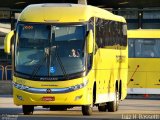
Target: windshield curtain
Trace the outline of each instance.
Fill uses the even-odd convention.
[[[160,39],[147,38],[143,39],[145,38],[137,38],[131,39],[132,38],[128,39],[129,45],[129,57],[132,58],[160,58]]]
[[[42,24],[37,24],[21,23],[17,25],[17,30],[15,57],[15,70],[16,72],[31,76],[32,77],[49,77],[64,76],[76,73],[83,72],[85,69],[84,55],[84,50],[86,30],[86,26],[84,25],[64,25],[59,26]]]

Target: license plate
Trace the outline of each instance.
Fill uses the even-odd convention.
[[[55,101],[55,97],[50,97],[46,96],[48,97],[42,97],[42,101]]]

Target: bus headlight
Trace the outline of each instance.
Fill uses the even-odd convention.
[[[73,86],[69,87],[70,91],[72,91],[80,89],[86,86],[88,82],[87,80],[84,80],[83,83]]]
[[[52,92],[50,94],[52,94],[55,93],[53,94],[60,93],[65,93],[74,91],[80,89],[84,87],[88,84],[88,80],[83,80],[83,83],[75,85],[70,87],[62,88],[49,88]],[[47,88],[34,88],[30,87],[20,84],[13,82],[12,81],[13,87],[14,87],[20,90],[27,91],[25,92],[38,93],[45,93],[49,94],[49,93],[45,92],[47,91]]]
[[[24,85],[13,82],[12,81],[13,86],[18,89],[23,90],[25,90],[29,88],[29,87]]]

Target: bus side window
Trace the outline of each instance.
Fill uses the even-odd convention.
[[[122,27],[123,37],[123,43],[122,41],[123,46],[127,46],[127,26],[124,22]]]
[[[104,32],[105,35],[105,39],[104,37],[105,40],[104,45],[107,46],[108,44],[110,34],[109,33],[109,21],[107,21],[109,20],[105,21],[105,26],[104,24],[105,30],[104,28],[105,34]]]

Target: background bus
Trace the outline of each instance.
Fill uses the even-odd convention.
[[[25,114],[33,114],[34,106],[41,105],[41,106],[50,107],[51,110],[60,109],[66,109],[75,106],[82,106],[82,111],[83,115],[91,115],[93,105],[97,105],[100,112],[101,111],[106,111],[106,109],[113,112],[118,110],[118,106],[119,100],[123,100],[126,96],[127,92],[128,57],[127,40],[127,28],[125,19],[121,16],[117,16],[105,10],[91,6],[74,4],[38,4],[36,5],[30,5],[23,10],[17,22],[16,30],[9,33],[5,39],[5,51],[10,54],[10,45],[11,37],[15,35],[13,55],[13,91],[14,103],[17,105],[22,105],[24,115]],[[71,55],[71,51],[76,51],[77,55]],[[48,14],[49,11],[52,14]]]
[[[129,68],[128,87],[128,94],[160,94],[160,50],[160,30],[156,29],[152,30],[148,29],[147,30],[143,29],[139,29],[137,30],[128,30],[128,34],[129,50]]]

